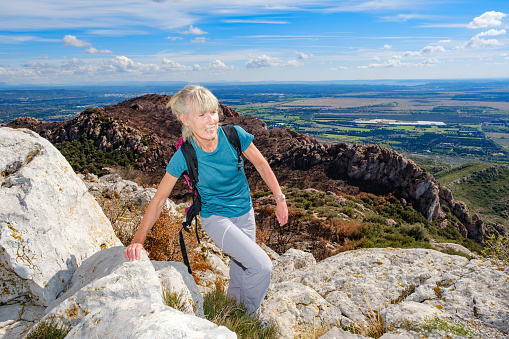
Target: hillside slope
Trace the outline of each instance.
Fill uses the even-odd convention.
[[[455,197],[465,202],[472,213],[476,213],[480,215],[482,219],[492,224],[509,224],[509,167],[502,165],[496,165],[481,163],[470,163],[464,165],[438,172],[434,175],[439,182],[451,190]]]

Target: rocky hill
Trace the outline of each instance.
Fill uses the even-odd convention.
[[[263,122],[251,117],[243,117],[229,107],[222,106],[224,114],[221,122],[240,125],[255,136],[255,143],[268,160],[282,185],[288,188],[311,188],[343,194],[356,194],[363,191],[381,195],[393,195],[411,204],[429,220],[444,218],[444,209],[450,211],[459,221],[455,226],[462,235],[482,243],[486,225],[476,216],[471,216],[465,204],[460,201],[455,201],[450,191],[408,158],[390,149],[376,145],[322,144],[312,137],[287,129],[274,128],[269,130]],[[174,146],[180,135],[180,126],[166,106],[170,97],[162,95],[152,94],[125,101],[116,105],[87,110],[73,120],[62,122],[45,123],[31,118],[19,118],[6,125],[7,127],[32,129],[55,144],[86,138],[93,141],[98,150],[128,150],[134,154],[134,168],[151,175],[151,183],[157,183],[164,172],[165,167],[175,150]],[[266,190],[265,185],[252,166],[248,163],[246,171],[252,190]],[[179,183],[173,192],[177,196],[186,191],[183,183]]]
[[[154,193],[152,188],[139,187],[133,182],[92,178],[88,184],[75,174],[66,159],[46,140],[30,130],[0,128],[0,204],[0,335],[1,339],[22,338],[34,333],[39,324],[57,319],[67,327],[67,338],[238,338],[235,333],[204,318],[203,278],[198,285],[182,263],[167,261],[151,261],[144,252],[138,261],[127,261],[112,225],[90,193],[109,191],[129,193],[141,204],[146,204]],[[317,262],[310,253],[292,249],[280,256],[266,249],[273,258],[273,270],[268,293],[262,304],[262,313],[275,327],[278,338],[318,337],[322,339],[379,337],[383,339],[406,338],[508,338],[509,292],[507,285],[509,278],[507,267],[493,264],[486,260],[465,258],[428,249],[377,248],[347,251]],[[227,282],[228,264],[204,245],[195,250],[221,272],[206,271],[212,276],[211,283],[221,274]],[[166,291],[182,296],[182,303],[171,308],[163,296]]]

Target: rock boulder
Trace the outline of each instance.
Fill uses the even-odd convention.
[[[110,223],[83,183],[76,175],[65,159],[50,142],[31,131],[22,129],[0,128],[0,207],[0,275],[3,285],[0,303],[12,303],[18,301],[30,301],[38,305],[46,306],[52,303],[69,282],[77,267],[87,258],[99,250],[121,244],[114,233]]]

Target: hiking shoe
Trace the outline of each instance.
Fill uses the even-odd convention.
[[[266,319],[260,319],[260,320],[259,324],[260,322],[259,328],[263,330],[264,330],[268,328],[270,324],[269,323]]]

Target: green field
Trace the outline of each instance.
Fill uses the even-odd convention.
[[[446,106],[430,107],[426,110],[412,109],[397,110],[397,105],[385,106],[379,104],[371,106],[349,107],[311,106],[316,101],[308,100],[298,100],[302,106],[298,106],[296,102],[261,105],[245,105],[233,107],[243,115],[253,116],[266,122],[269,128],[278,127],[286,127],[313,136],[322,142],[329,143],[341,142],[382,145],[396,150],[402,153],[433,157],[455,158],[455,163],[480,162],[509,164],[509,111],[483,106],[475,107],[467,106]],[[372,119],[385,119],[390,122],[367,123]]]

